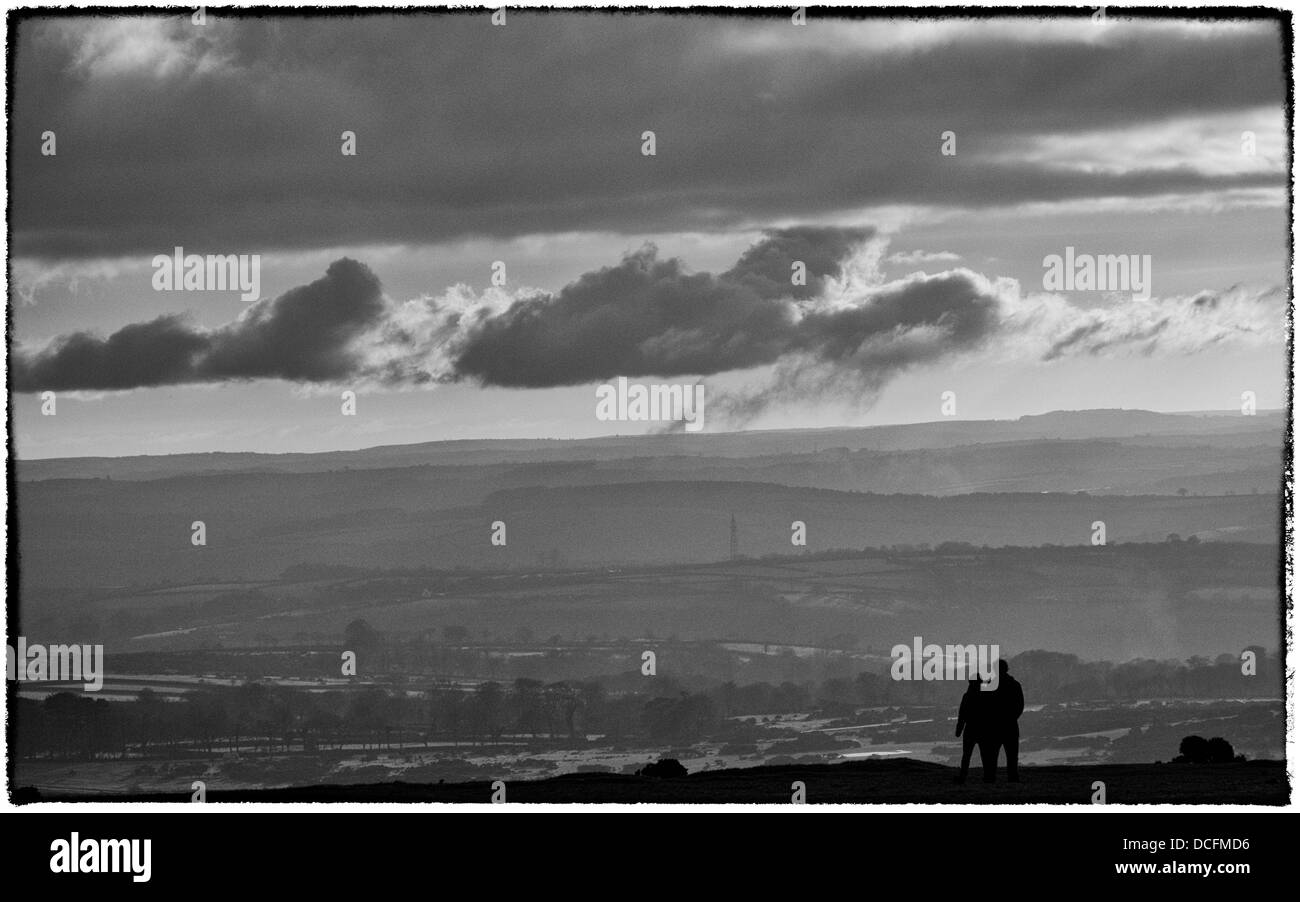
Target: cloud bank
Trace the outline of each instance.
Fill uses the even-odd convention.
[[[17,24],[14,81],[11,197],[14,255],[47,261],[151,255],[178,245],[223,254],[413,243],[584,230],[625,234],[735,230],[775,221],[815,221],[894,204],[966,208],[1123,197],[1137,205],[1155,198],[1270,193],[1279,208],[1285,203],[1286,62],[1278,22],[1116,21],[1103,27],[1079,17],[846,21],[817,12],[797,29],[780,10],[771,19],[511,11],[508,27],[491,27],[486,12],[393,15],[238,18],[212,10],[199,28],[186,15],[26,17]],[[1246,158],[1235,148],[1244,129],[1259,130],[1260,157]],[[42,156],[37,138],[47,129],[58,134],[58,155]],[[645,129],[657,132],[657,156],[639,152]],[[941,133],[956,134],[956,156],[940,154]],[[356,156],[340,154],[343,131],[356,134]]]
[[[333,262],[320,280],[293,289],[277,298],[257,302],[232,323],[215,330],[199,329],[175,314],[124,327],[103,339],[84,331],[61,336],[37,352],[16,349],[12,362],[13,387],[18,392],[73,390],[121,390],[186,384],[275,378],[298,382],[334,382],[358,377],[368,367],[354,346],[358,338],[381,323],[387,309],[378,278],[365,265],[346,258]]]
[[[1132,301],[1126,294],[1110,304],[1082,309],[1060,295],[1024,292],[1014,279],[992,279],[964,267],[887,281],[878,270],[884,244],[872,228],[803,227],[769,230],[724,273],[696,272],[647,245],[610,266],[584,274],[556,292],[490,290],[480,295],[455,285],[440,295],[397,302],[385,296],[378,277],[363,263],[340,258],[321,279],[250,306],[238,319],[220,328],[203,330],[174,315],[125,326],[105,338],[82,332],[61,336],[41,348],[17,347],[11,360],[16,391],[123,390],[169,385],[274,379],[304,384],[401,387],[460,382],[515,390],[590,384],[619,376],[674,379],[752,372],[756,381],[745,390],[711,396],[715,421],[742,423],[772,405],[836,399],[867,405],[890,381],[906,370],[981,351],[1047,362],[1078,355],[1189,353],[1225,343],[1256,345],[1282,340],[1286,297],[1281,287],[1260,289],[1243,286],[1191,296]]]

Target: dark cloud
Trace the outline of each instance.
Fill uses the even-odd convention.
[[[13,389],[19,392],[55,391],[81,389],[120,390],[195,381],[194,360],[209,347],[209,336],[195,330],[181,316],[163,316],[149,322],[127,325],[105,339],[82,331],[61,338],[39,353],[27,354],[17,348],[11,359]]]
[[[201,30],[180,16],[125,54],[114,55],[109,19],[25,19],[17,29],[12,116],[12,248],[15,255],[57,258],[156,253],[180,244],[208,254],[419,242],[577,230],[609,230],[631,235],[817,218],[831,212],[889,203],[971,206],[1089,198],[1142,197],[1285,185],[1281,174],[1204,172],[1156,158],[1132,161],[1127,171],[1063,169],[1023,157],[1035,138],[1141,126],[1184,116],[1248,113],[1285,102],[1285,72],[1279,30],[1264,23],[1191,37],[1175,29],[1116,23],[1087,42],[1025,19],[1016,33],[971,21],[949,40],[913,46],[835,49],[844,35],[884,24],[815,22],[796,30],[786,22],[660,15],[512,14],[506,28],[491,28],[484,14],[230,19],[211,10]],[[41,157],[39,135],[48,128],[58,134],[58,156]],[[939,134],[957,132],[958,156],[941,156]],[[343,130],[357,132],[357,157],[338,152]],[[657,156],[640,155],[641,133],[657,132]]]
[[[862,407],[869,406],[887,383],[909,367],[936,362],[955,354],[976,349],[1004,330],[1002,300],[980,276],[962,269],[931,276],[916,276],[876,291],[852,306],[836,310],[815,312],[803,317],[791,336],[790,352],[780,357],[772,375],[758,386],[714,396],[711,406],[713,416],[735,426],[748,422],[770,406],[836,399]]]
[[[801,320],[798,331],[800,349],[812,352],[819,359],[832,362],[857,360],[868,365],[901,366],[924,359],[934,359],[947,351],[975,346],[999,326],[998,301],[990,288],[981,286],[979,278],[967,270],[956,270],[932,276],[915,277],[871,293],[869,301],[846,309],[812,313]],[[909,334],[914,330],[925,330],[925,337],[917,339]],[[887,338],[882,347],[871,347],[872,340]]]
[[[268,304],[256,304],[237,321],[213,334],[211,348],[199,363],[196,374],[208,380],[271,378],[308,382],[328,382],[354,376],[362,360],[352,347],[353,341],[381,321],[386,310],[379,280],[367,266],[347,258],[331,263],[324,278],[289,291]]]
[[[661,260],[652,246],[629,255],[618,265],[586,274],[554,295],[541,295],[516,302],[503,313],[469,325],[467,334],[453,350],[455,375],[502,387],[539,387],[580,384],[617,376],[706,375],[770,363],[797,346],[801,327],[791,300],[820,295],[828,278],[839,277],[844,260],[873,233],[869,229],[797,228],[772,231],[744,254],[732,269],[719,275],[687,272],[679,259]],[[792,285],[792,263],[803,262],[807,269],[807,285]]]
[[[762,298],[812,298],[821,294],[828,279],[841,277],[844,261],[875,233],[871,228],[850,228],[806,226],[766,231],[763,239],[746,250],[734,266],[720,278],[745,286]],[[806,270],[806,279],[801,285],[792,284],[792,260],[802,263]]]
[[[324,277],[272,300],[257,302],[235,322],[215,330],[202,330],[174,315],[126,326],[104,339],[84,332],[58,338],[47,347],[34,353],[16,347],[11,361],[14,390],[21,392],[72,390],[117,390],[193,383],[272,378],[308,382],[336,381],[356,374],[363,364],[352,342],[380,321],[385,308],[378,278],[363,264],[344,258],[331,264]]]
[[[866,229],[792,229],[773,231],[743,255],[734,268],[719,275],[685,273],[679,260],[659,260],[652,247],[628,256],[620,265],[589,274],[552,296],[540,296],[515,303],[503,313],[473,325],[454,354],[454,373],[490,386],[545,387],[588,383],[616,377],[709,375],[793,360],[884,379],[908,366],[977,345],[999,327],[997,298],[970,273],[961,271],[911,279],[837,309],[800,309],[796,299],[822,295],[828,278],[839,277],[846,259],[872,234]],[[791,287],[791,262],[807,256],[808,288]]]

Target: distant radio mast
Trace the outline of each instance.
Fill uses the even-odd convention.
[[[738,560],[739,555],[738,550],[738,533],[736,520],[733,512],[730,519],[730,559],[734,561]]]

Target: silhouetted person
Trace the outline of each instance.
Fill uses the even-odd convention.
[[[1006,748],[1007,770],[1008,781],[1018,782],[1018,754],[1019,736],[1018,719],[1024,708],[1023,691],[1019,682],[1009,675],[1007,661],[999,659],[999,680],[997,689],[987,694],[992,696],[989,712],[989,726],[980,742],[981,758],[984,769],[984,782],[995,782],[997,759],[1001,746]]]
[[[960,703],[956,732],[963,740],[960,770],[955,782],[964,783],[968,774],[972,755],[983,730],[987,729],[988,700],[980,688],[982,682],[978,679],[971,679],[968,684],[968,688]]]

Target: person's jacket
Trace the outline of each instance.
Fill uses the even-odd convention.
[[[967,728],[974,729],[981,719],[983,712],[980,707],[985,700],[980,698],[980,692],[967,691],[963,696],[959,706],[958,718],[956,730],[956,735],[961,736]]]
[[[1004,674],[1000,679],[998,688],[994,693],[997,702],[996,707],[999,720],[1015,722],[1023,712],[1025,703],[1021,684],[1010,675]]]

